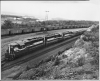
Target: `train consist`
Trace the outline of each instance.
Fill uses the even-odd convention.
[[[65,40],[75,36],[80,35],[83,33],[84,33],[85,30],[81,31],[77,31],[71,32],[66,31],[68,32],[58,33],[50,34],[46,35],[43,37],[29,37],[22,40],[15,41],[9,44],[8,47],[8,48],[5,54],[5,59],[8,60],[14,60],[16,58],[26,54],[32,51],[32,52],[37,49],[44,47],[48,45],[50,45],[54,43],[58,43],[57,42]]]

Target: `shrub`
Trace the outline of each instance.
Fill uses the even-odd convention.
[[[75,43],[73,47],[80,47],[84,44],[84,40],[82,39],[78,39]]]
[[[69,56],[65,55],[62,55],[62,58],[67,58]]]
[[[53,70],[52,75],[54,80],[55,79],[61,79],[62,78],[61,73],[61,71],[59,67],[55,67]]]
[[[93,65],[99,65],[99,55],[100,54],[96,55],[92,61],[90,63]]]
[[[51,58],[52,63],[55,59],[55,56],[53,55]]]
[[[96,41],[92,42],[93,46],[97,48],[99,47],[99,41]]]
[[[81,66],[85,64],[85,59],[86,58],[82,57],[78,59],[77,62],[78,66]]]
[[[37,64],[40,65],[44,63],[44,61],[42,60]]]
[[[37,69],[36,72],[35,76],[37,77],[41,77],[45,75],[46,74],[45,70],[41,69]]]
[[[34,64],[33,68],[37,68],[39,65],[40,64]]]
[[[12,21],[8,20],[5,20],[3,26],[2,24],[2,29],[6,29],[13,28],[13,24]]]
[[[54,62],[54,66],[61,64],[60,63],[60,58],[56,57],[55,61]]]
[[[31,69],[27,71],[25,71],[17,78],[20,79],[28,80],[32,77],[30,76],[34,76],[36,74],[36,70],[35,69]]]
[[[51,61],[52,57],[48,57],[43,61],[46,62],[47,62]]]
[[[62,51],[60,51],[59,50],[58,55],[61,55],[62,53]]]
[[[27,71],[28,70],[32,68],[27,65],[25,70]]]

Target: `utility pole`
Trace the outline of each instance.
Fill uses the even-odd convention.
[[[48,15],[49,11],[44,11],[46,12],[46,16],[45,20],[48,21]]]
[[[46,12],[45,21],[45,25],[44,30],[46,30],[46,26],[48,23],[48,15],[49,11],[44,11]]]

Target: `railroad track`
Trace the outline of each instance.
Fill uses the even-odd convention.
[[[80,37],[78,36],[72,38],[71,39],[65,40],[62,42],[56,44],[52,46],[49,46],[47,49],[47,47],[44,49],[37,51],[33,54],[26,55],[25,57],[19,58],[13,61],[8,62],[4,61],[3,62],[1,67],[1,71],[4,71],[13,67],[17,65],[23,64],[24,63],[28,61],[36,58],[37,57],[41,56],[54,50],[60,47],[60,48],[64,46],[64,45],[76,40],[76,39]],[[68,48],[66,45],[66,47],[68,50],[71,46],[72,45],[68,46]],[[59,51],[60,51],[60,50],[59,49]]]

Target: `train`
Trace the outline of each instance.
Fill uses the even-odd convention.
[[[75,32],[68,31],[70,32],[66,31],[68,32],[58,33],[48,34],[44,36],[40,37],[28,37],[21,40],[13,41],[12,43],[8,44],[8,49],[6,50],[5,57],[6,60],[13,60],[27,54],[28,53],[32,51],[33,52],[38,49],[41,48],[43,48],[44,47],[52,44],[55,43],[68,39],[78,35],[82,35],[80,34],[84,33],[84,29],[83,31],[73,31]]]

